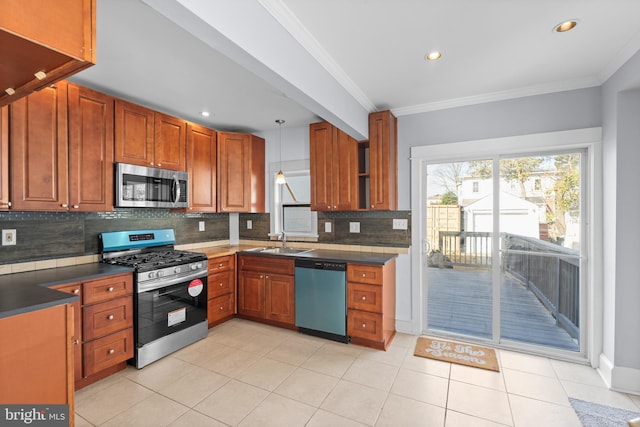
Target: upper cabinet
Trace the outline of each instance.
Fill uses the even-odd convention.
[[[310,124],[310,171],[311,193],[311,210],[324,211],[354,210],[358,207],[357,190],[357,141],[327,122]]]
[[[114,99],[106,95],[61,81],[10,104],[11,182],[11,208],[15,210],[74,211],[108,211],[113,209],[113,128]]]
[[[184,171],[186,167],[186,121],[128,102],[118,99],[115,105],[115,161],[133,164],[144,166]]]
[[[246,212],[257,213],[264,212],[265,206],[264,188],[265,184],[265,140],[254,135],[231,132],[218,132],[218,144],[217,149],[218,159],[218,206],[220,212]]]
[[[0,106],[8,104],[36,90],[58,81],[94,64],[96,57],[96,0],[3,0],[0,16],[0,90]]]
[[[189,123],[187,126],[186,163],[190,181],[190,211],[199,212],[217,212],[217,202],[216,198],[217,190],[217,135],[215,131],[199,125]]]
[[[9,197],[9,162],[8,158],[9,136],[9,128],[8,106],[0,107],[0,210],[7,210],[11,205]]]
[[[369,200],[367,204],[360,207],[377,210],[397,210],[398,165],[397,149],[397,119],[389,110],[370,114],[369,119],[369,152],[368,156],[369,164],[369,177],[370,183]]]

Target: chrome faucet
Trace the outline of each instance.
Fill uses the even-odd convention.
[[[283,241],[282,242],[282,247],[285,248],[286,248],[286,235],[284,230],[280,232],[279,240]]]

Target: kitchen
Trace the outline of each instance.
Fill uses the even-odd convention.
[[[17,212],[9,211],[2,219],[2,229],[17,229],[17,246],[3,246],[3,267],[6,260],[12,264],[23,264],[26,269],[49,265],[46,260],[59,257],[65,259],[59,248],[63,245],[68,256],[76,260],[85,257],[95,260],[100,251],[97,236],[101,232],[127,229],[172,228],[176,230],[177,245],[230,239],[247,240],[263,240],[265,233],[271,232],[269,218],[261,214],[242,213],[238,215],[234,214],[207,213],[196,216],[165,211],[140,213],[119,210],[105,213],[101,212],[81,214],[69,212],[49,213]],[[487,133],[481,129],[490,128],[489,134],[495,136],[517,134],[527,127],[526,115],[513,115],[512,128],[506,129],[501,120],[489,121],[475,129],[471,126],[468,130],[446,131],[437,124],[459,119],[475,124],[474,116],[484,113],[481,107],[453,110],[446,113],[431,113],[435,120],[427,130],[418,117],[407,116],[399,118],[399,188],[404,188],[399,195],[399,206],[406,210],[399,212],[412,223],[409,210],[409,147],[426,143],[419,135],[426,135],[432,143],[463,140]],[[557,125],[549,115],[539,113],[549,105],[560,101],[550,95],[540,97],[537,112],[541,118],[536,131],[557,130],[600,125],[602,120],[598,114],[599,109],[592,110],[586,107],[601,102],[597,88],[565,92],[560,105],[566,106],[566,111],[573,111],[574,105],[583,105],[586,111],[564,112],[563,124]],[[368,245],[375,241],[377,226],[394,217],[384,213],[371,212],[354,214],[326,214],[319,230],[328,220],[333,224],[334,234],[319,234],[328,244]],[[411,299],[410,255],[404,254],[397,259],[398,307],[398,329],[415,333],[416,316]],[[283,131],[285,160],[308,158],[307,144],[293,144],[301,140],[308,142],[308,129],[301,127],[288,128],[288,123],[296,123],[287,116],[281,116],[287,119],[287,125]],[[384,243],[392,247],[408,247],[406,233],[403,231],[392,237],[383,236]],[[497,105],[497,116],[513,109],[513,102],[528,112],[528,99]],[[262,135],[275,146],[278,134],[273,122],[278,116],[270,119],[271,131],[264,131]],[[605,89],[615,91],[632,88],[631,82],[613,80]],[[349,233],[349,224],[356,217],[361,224],[361,234]],[[276,150],[269,150],[269,163],[278,161]],[[625,299],[627,290],[621,285],[619,298]],[[266,185],[265,198],[270,199],[271,186]],[[22,242],[38,241],[38,245],[22,246]],[[621,145],[617,150],[634,150],[631,146]],[[201,220],[205,222],[205,231],[198,231]],[[244,227],[248,220],[253,222],[252,230]],[[627,158],[623,151],[616,156],[621,159]],[[636,319],[633,312],[624,318]],[[626,309],[618,307],[624,314]],[[633,61],[627,67],[634,67]],[[336,241],[340,233],[340,242]],[[67,240],[61,241],[63,235]]]

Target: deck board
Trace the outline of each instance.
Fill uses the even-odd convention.
[[[427,268],[429,288],[428,297],[428,324],[430,329],[440,330],[490,339],[492,334],[491,315],[492,306],[491,293],[491,271]],[[501,334],[504,339],[574,351],[579,351],[579,344],[563,328],[557,325],[555,319],[531,291],[508,276],[503,276],[501,287],[502,298],[501,311]]]

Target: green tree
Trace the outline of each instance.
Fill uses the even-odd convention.
[[[441,203],[439,204],[446,205],[457,205],[458,203],[458,198],[455,192],[451,191],[446,191],[442,196]]]
[[[515,181],[519,185],[520,191],[520,197],[525,200],[527,196],[525,184],[528,180],[533,172],[539,171],[544,158],[540,157],[526,157],[522,158],[501,160],[500,165],[501,174],[506,181],[511,182]]]

